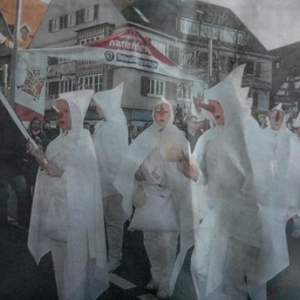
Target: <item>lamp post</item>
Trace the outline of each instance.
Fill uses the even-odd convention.
[[[22,9],[22,0],[16,0],[15,24],[14,29],[14,38],[13,42],[14,44],[11,61],[10,78],[10,102],[11,106],[14,103],[15,99],[15,77],[17,62],[18,51],[19,45],[19,31],[21,19]]]

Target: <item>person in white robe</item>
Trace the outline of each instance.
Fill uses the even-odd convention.
[[[274,178],[274,197],[278,207],[282,211],[282,215],[286,223],[291,218],[295,216],[299,210],[299,198],[300,190],[297,178],[300,176],[298,166],[300,162],[299,151],[299,142],[297,138],[286,126],[286,118],[289,117],[285,113],[282,107],[282,103],[280,103],[270,111],[267,120],[268,125],[263,131],[267,140],[270,145],[271,150]]]
[[[102,205],[100,179],[95,150],[90,133],[83,126],[83,119],[94,91],[90,90],[80,91],[61,94],[54,107],[57,113],[57,122],[61,130],[60,135],[49,144],[45,154],[40,150],[32,151],[41,167],[39,171],[34,195],[28,241],[28,247],[36,262],[40,263],[41,258],[47,253],[51,251],[59,300],[95,300],[101,293],[107,289],[109,284],[108,279],[106,246]]]
[[[122,195],[116,189],[113,184],[114,179],[127,152],[128,146],[128,131],[126,118],[121,108],[121,102],[124,84],[123,83],[113,89],[96,93],[93,98],[96,103],[99,116],[104,118],[96,124],[93,135],[93,139],[97,155],[101,178],[102,193],[104,208],[104,214],[108,245],[108,261],[109,271],[113,271],[121,265],[123,237],[123,227],[126,219],[126,215],[122,208]]]
[[[185,131],[187,140],[190,142],[191,151],[193,152],[194,149],[197,142],[199,138],[203,133],[204,131],[202,128],[204,127],[204,123],[208,121],[206,120],[205,116],[201,112],[197,112],[195,108],[194,103],[192,103],[191,110],[191,111],[184,119]]]
[[[199,176],[185,161],[180,168],[185,175],[197,181],[200,191],[197,202],[205,202],[206,211],[202,215],[203,219],[195,230],[195,246],[191,261],[191,271],[198,300],[210,299],[225,300],[246,300],[249,293],[252,300],[266,300],[266,282],[288,265],[288,255],[285,240],[285,224],[277,222],[268,191],[271,185],[269,148],[256,121],[250,116],[250,106],[246,99],[248,92],[248,88],[240,88],[245,64],[233,70],[225,79],[209,90],[207,94],[208,104],[205,108],[209,108],[216,122],[217,126],[203,134],[198,141],[194,153],[199,169]]]
[[[295,147],[294,156],[296,155],[296,159],[295,157],[292,158],[293,164],[299,166],[298,161],[299,163],[300,149],[300,112],[292,126],[292,130],[294,134],[295,139],[294,146]],[[292,219],[293,222],[291,236],[292,238],[299,239],[300,237],[300,213],[298,212]],[[298,196],[299,202],[297,203],[300,203],[300,190]],[[299,173],[298,176],[295,173],[295,178],[299,178]]]
[[[166,299],[169,295],[169,284],[171,273],[176,257],[178,233],[181,226],[181,213],[186,201],[181,201],[183,196],[184,184],[187,180],[177,169],[175,162],[171,163],[164,160],[161,153],[162,145],[168,142],[175,142],[180,145],[185,152],[189,152],[188,142],[181,131],[173,124],[174,119],[173,110],[171,104],[163,98],[161,101],[156,104],[153,110],[153,124],[139,135],[132,143],[129,147],[128,153],[114,184],[123,196],[123,207],[129,218],[132,215],[133,205],[136,207],[132,218],[130,224],[129,230],[142,230],[144,244],[151,266],[151,279],[146,286],[146,289],[157,290],[157,297],[161,299]]]

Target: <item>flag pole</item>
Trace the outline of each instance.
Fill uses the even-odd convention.
[[[21,19],[22,11],[22,0],[16,0],[15,22],[14,35],[13,44],[14,44],[11,61],[10,78],[10,103],[12,106],[15,100],[15,86],[16,82],[15,79],[17,63],[18,50],[19,46],[19,37],[20,33],[19,31]]]

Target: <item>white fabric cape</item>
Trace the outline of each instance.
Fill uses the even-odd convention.
[[[222,106],[225,118],[225,125],[210,130],[200,137],[195,148],[194,153],[204,177],[199,180],[200,196],[201,207],[209,208],[205,211],[203,221],[196,232],[195,240],[199,240],[198,244],[201,249],[197,252],[202,254],[197,258],[200,272],[205,279],[206,295],[209,295],[221,286],[225,280],[223,271],[228,243],[232,238],[240,241],[259,250],[259,255],[255,264],[247,275],[248,279],[260,285],[265,283],[288,265],[288,255],[285,240],[284,224],[277,221],[268,191],[271,185],[269,149],[256,122],[250,115],[250,107],[246,100],[248,90],[240,87],[244,66],[239,66],[223,81],[209,91],[207,98],[219,101]]]
[[[183,133],[173,124],[174,118],[172,110],[172,115],[168,123],[164,128],[163,140],[159,140],[160,134],[159,130],[163,128],[157,124],[154,119],[154,124],[152,125],[138,136],[129,147],[128,152],[120,171],[116,178],[114,185],[123,196],[123,208],[129,218],[132,216],[132,198],[135,188],[135,183],[134,174],[153,149],[169,141],[177,141],[182,145],[186,155],[190,155],[190,147]],[[180,252],[177,257],[172,275],[170,281],[170,293],[172,293],[178,275],[184,260],[186,252],[194,243],[193,236],[193,224],[191,200],[192,188],[190,181],[181,174],[177,169],[176,163],[168,163],[167,175],[168,179],[168,186],[170,190],[177,214],[180,228]],[[171,104],[164,99],[156,104],[167,103],[171,106]]]
[[[297,178],[300,176],[300,171],[298,167],[300,163],[300,147],[298,138],[287,128],[285,120],[283,122],[281,127],[278,131],[274,131],[271,127],[269,117],[268,119],[268,126],[263,131],[266,139],[270,145],[271,148],[272,160],[274,168],[274,191],[273,196],[277,206],[280,210],[286,221],[290,218],[299,213],[299,200],[300,190]],[[280,107],[277,106],[271,111],[276,110],[283,111]]]
[[[126,118],[121,108],[121,100],[123,89],[123,83],[114,89],[97,93],[93,97],[96,103],[103,111],[105,119],[96,124],[93,139],[97,155],[101,178],[102,190],[102,195],[104,198],[116,193],[118,192],[113,185],[114,178],[117,174],[127,152],[128,146],[128,131]]]
[[[61,133],[56,139],[49,144],[46,154],[48,161],[54,161],[56,156],[60,154],[61,150],[62,139],[68,139],[65,150],[65,167],[63,175],[60,179],[65,181],[67,212],[67,259],[66,263],[67,293],[68,299],[75,299],[82,300],[83,294],[85,299],[95,300],[109,285],[108,279],[106,249],[101,190],[100,179],[94,146],[89,132],[82,128],[84,113],[88,103],[81,108],[64,97],[68,101],[72,119],[72,128],[66,135]],[[47,252],[51,251],[51,244],[54,240],[47,238],[45,218],[49,210],[49,204],[54,201],[55,189],[53,185],[53,177],[48,176],[45,172],[40,170],[38,174],[33,202],[28,242],[29,249],[37,264]],[[86,280],[90,283],[88,289],[83,291]],[[82,272],[83,269],[88,271]]]

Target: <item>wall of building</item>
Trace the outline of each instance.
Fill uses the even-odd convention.
[[[268,91],[260,90],[258,94],[258,110],[266,111],[269,110],[270,100],[270,92]]]
[[[135,109],[141,109],[150,110],[154,107],[155,103],[162,98],[159,96],[143,96],[141,92],[141,81],[142,76],[153,78],[158,80],[165,81],[176,83],[176,79],[170,79],[172,78],[150,73],[128,68],[115,68],[113,72],[113,85],[114,87],[123,82],[124,82],[124,91],[122,101],[122,107],[126,108]]]

